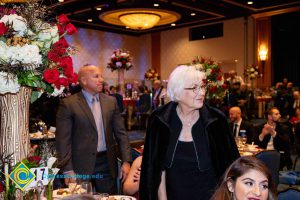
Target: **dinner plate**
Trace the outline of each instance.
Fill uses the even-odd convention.
[[[53,190],[52,196],[54,197],[52,198],[64,198],[62,197],[70,196],[71,194],[69,188],[60,188],[62,189]],[[74,194],[83,193],[85,192],[85,190],[81,188],[80,191],[80,192]],[[58,194],[58,191],[63,191],[66,192],[62,194]]]
[[[133,196],[119,195],[110,195],[109,198],[109,200],[136,200],[136,198],[132,197]]]

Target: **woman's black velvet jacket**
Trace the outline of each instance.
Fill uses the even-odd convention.
[[[172,164],[172,158],[179,135],[177,136],[171,134],[171,128],[169,124],[172,113],[178,104],[174,102],[171,102],[166,105],[155,110],[150,116],[146,135],[144,148],[140,184],[140,200],[154,200],[158,199],[157,193],[160,184],[162,171]],[[233,161],[239,157],[238,150],[230,132],[229,126],[225,115],[221,111],[204,104],[202,108],[199,110],[201,119],[202,119],[205,127],[205,132],[208,141],[211,157],[216,177],[219,180],[227,168]],[[193,137],[197,151],[201,148],[197,144],[197,136],[196,133]]]

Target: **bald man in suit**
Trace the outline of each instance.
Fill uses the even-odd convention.
[[[59,160],[62,166],[63,173],[66,175],[65,182],[67,184],[75,181],[75,177],[79,178],[86,176],[91,180],[95,187],[97,192],[115,194],[117,191],[116,185],[117,171],[117,154],[119,151],[122,162],[120,178],[124,181],[129,173],[131,156],[128,138],[123,121],[120,115],[116,100],[114,97],[101,93],[103,86],[103,80],[100,68],[92,65],[87,65],[80,68],[78,75],[79,82],[82,89],[80,92],[73,95],[62,100],[57,114],[56,125],[56,143]]]
[[[250,144],[255,141],[254,134],[254,129],[253,124],[241,118],[241,110],[239,107],[235,106],[235,107],[230,108],[229,113],[229,117],[230,121],[229,125],[232,132],[233,137],[241,136],[241,130],[242,130],[246,131],[247,141],[248,144]],[[236,129],[235,127],[236,125]]]

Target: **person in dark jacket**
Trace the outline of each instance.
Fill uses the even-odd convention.
[[[150,117],[145,141],[141,171],[140,188],[140,199],[145,200],[168,199],[174,200],[191,199],[210,199],[219,179],[231,163],[240,156],[230,131],[226,117],[223,113],[218,110],[208,106],[204,102],[206,89],[205,72],[197,69],[196,66],[189,66],[183,65],[176,68],[169,77],[168,92],[171,102],[159,108],[152,113]]]

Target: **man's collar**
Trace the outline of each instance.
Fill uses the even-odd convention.
[[[96,97],[97,101],[99,101],[99,94],[97,93],[96,95],[92,95],[92,94],[83,89],[82,88],[82,92],[86,100],[91,103],[93,102],[93,98]]]

